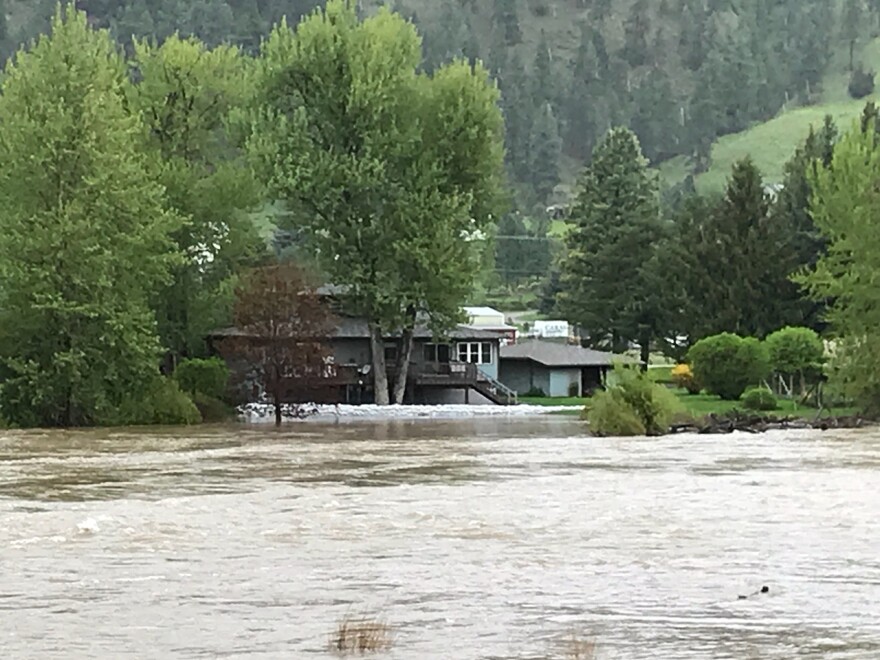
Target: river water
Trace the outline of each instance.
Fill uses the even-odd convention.
[[[3,659],[240,658],[329,658],[328,637],[344,617],[377,616],[394,630],[394,647],[382,658],[453,660],[475,658],[564,658],[562,642],[573,635],[598,642],[598,658],[880,658],[880,431],[796,432],[707,437],[683,436],[654,439],[594,439],[576,420],[543,418],[294,424],[278,430],[257,425],[160,431],[4,432],[0,437],[0,653]],[[767,584],[770,593],[737,599]]]

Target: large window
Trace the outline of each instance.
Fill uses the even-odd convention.
[[[439,363],[444,364],[450,362],[450,346],[447,344],[436,344],[430,343],[424,345],[424,361],[428,363]]]
[[[492,363],[492,356],[491,343],[487,342],[463,342],[458,344],[458,361],[474,364],[488,364]]]

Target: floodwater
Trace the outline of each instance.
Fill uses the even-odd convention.
[[[598,658],[823,658],[880,658],[880,431],[814,432],[627,440],[589,438],[577,420],[544,418],[293,424],[279,431],[261,426],[155,431],[5,432],[0,443],[0,658],[16,659],[325,658],[330,634],[343,617],[377,616],[394,628],[394,647],[383,659],[565,658],[563,642],[573,635],[598,642]],[[737,599],[766,585],[770,593]]]

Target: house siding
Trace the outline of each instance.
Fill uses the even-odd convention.
[[[581,368],[553,368],[550,372],[549,377],[550,383],[548,395],[552,397],[566,397],[570,394],[569,389],[571,385],[575,385],[577,389],[577,396],[581,395]]]
[[[550,370],[533,362],[524,360],[503,360],[500,369],[500,380],[503,384],[517,392],[521,396],[536,388],[542,390],[546,395],[550,395]]]

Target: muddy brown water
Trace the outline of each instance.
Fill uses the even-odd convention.
[[[345,615],[378,615],[394,628],[394,650],[380,657],[400,659],[563,658],[560,642],[573,634],[597,640],[600,658],[880,658],[880,432],[874,430],[648,439],[593,439],[574,419],[546,418],[297,424],[281,429],[238,426],[161,431],[2,432],[0,445],[0,657],[14,659],[329,658],[328,635]],[[764,586],[771,592],[745,600],[736,597]]]

